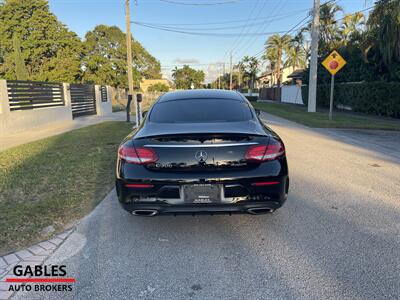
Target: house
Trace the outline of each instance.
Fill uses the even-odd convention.
[[[270,87],[276,85],[277,83],[276,77],[271,70],[269,70],[257,78],[257,86],[258,88],[265,87]],[[295,78],[289,77],[289,76],[301,69],[290,67],[282,67],[281,70],[281,83],[284,83],[288,81],[290,82]]]
[[[147,92],[148,88],[153,85],[158,84],[163,84],[169,87],[170,89],[172,86],[172,85],[170,81],[166,79],[143,79],[140,83],[140,88],[143,92]]]
[[[302,85],[302,81],[305,71],[305,69],[297,69],[287,76],[290,85],[298,84],[296,85]]]

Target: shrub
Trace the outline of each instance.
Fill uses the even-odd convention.
[[[147,90],[149,92],[168,92],[169,90],[169,86],[165,84],[161,83],[155,83],[157,84],[150,85]]]
[[[336,108],[339,104],[351,107],[353,111],[392,117],[400,118],[400,83],[394,82],[361,82],[359,83],[343,83],[335,84],[334,95],[334,105]],[[329,107],[330,95],[330,84],[319,84],[317,88],[317,105],[320,107]],[[307,106],[308,100],[308,86],[303,86],[302,89],[303,101]]]

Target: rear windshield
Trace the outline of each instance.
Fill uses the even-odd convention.
[[[247,121],[251,119],[252,115],[248,103],[240,101],[226,99],[184,99],[182,100],[177,100],[157,103],[153,108],[149,117],[149,121],[159,123],[190,123],[231,122]]]

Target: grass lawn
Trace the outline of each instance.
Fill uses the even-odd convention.
[[[93,209],[113,187],[115,175],[115,163],[118,145],[121,141],[131,130],[130,125],[124,122],[105,122],[27,144],[19,146],[0,152],[0,255],[16,250],[47,238],[41,231],[51,224],[59,233],[70,224],[85,215]]]
[[[333,120],[329,122],[328,115],[328,111],[321,111],[314,113],[307,113],[307,108],[303,106],[291,104],[279,103],[256,103],[252,102],[252,104],[255,108],[284,118],[296,122],[312,127],[327,128],[342,128],[365,129],[375,129],[396,130],[400,130],[400,120],[388,118],[382,118],[375,116],[371,116],[363,114],[355,114],[348,112],[340,112],[334,111],[333,116]]]

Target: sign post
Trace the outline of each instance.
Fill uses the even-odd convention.
[[[142,94],[138,93],[136,97],[136,105],[137,103],[136,110],[136,118],[137,122],[136,127],[139,127],[141,123],[142,115],[141,106],[142,98]]]
[[[132,96],[133,95],[129,94],[128,95],[126,110],[126,119],[129,124],[130,121],[130,116],[131,108]]]
[[[322,63],[322,64],[331,74],[332,75],[331,80],[330,103],[329,112],[329,120],[332,120],[333,107],[334,89],[334,83],[335,75],[339,70],[343,68],[346,63],[344,59],[338,52],[334,50]]]
[[[335,75],[332,75],[331,78],[331,85],[330,98],[329,115],[329,119],[331,122],[332,118],[333,105],[334,89],[334,83]]]

